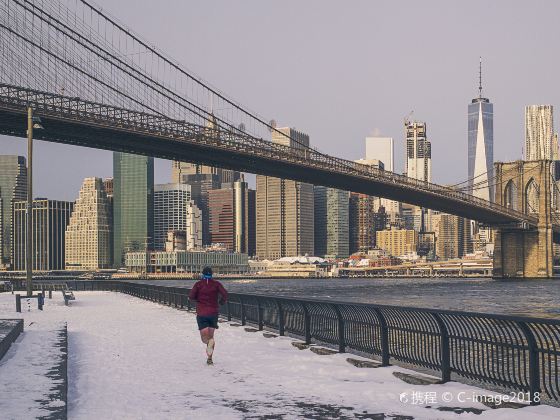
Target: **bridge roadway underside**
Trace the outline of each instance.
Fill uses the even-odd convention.
[[[125,128],[104,125],[94,122],[86,122],[40,115],[43,129],[34,130],[34,138],[51,142],[150,156],[164,159],[206,164],[236,170],[288,179],[386,198],[420,206],[476,220],[490,226],[499,226],[515,224],[519,221],[490,209],[486,209],[468,202],[461,202],[451,197],[447,198],[422,190],[407,187],[384,180],[366,179],[350,174],[345,174],[337,171],[307,166],[297,162],[289,162],[249,153],[243,150],[224,149],[198,142],[194,139],[179,139],[161,135],[146,135],[137,133]],[[0,134],[26,138],[26,117],[25,110],[19,111],[0,109]],[[555,242],[560,242],[560,233],[554,233]]]

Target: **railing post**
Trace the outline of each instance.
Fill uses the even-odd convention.
[[[304,329],[305,343],[307,344],[311,344],[311,319],[310,315],[309,310],[304,302],[302,302],[302,306],[304,314]]]
[[[284,311],[281,302],[278,300],[276,300],[277,307],[278,311],[278,326],[279,334],[280,336],[284,336],[285,327],[284,322]]]
[[[227,320],[230,321],[231,321],[232,318],[231,313],[231,305],[229,299],[226,304],[227,304]]]
[[[19,294],[17,294],[15,295],[16,299],[16,312],[22,313],[21,306],[21,295]]]
[[[344,354],[345,350],[345,335],[344,333],[345,329],[343,317],[339,307],[337,304],[333,304],[332,306],[337,316],[338,322],[338,336],[339,352]]]
[[[44,297],[45,295],[43,291],[42,291],[40,292],[39,292],[37,297],[38,305],[38,309],[42,311],[43,309],[44,301]]]
[[[435,320],[438,325],[440,332],[440,346],[442,379],[441,380],[442,383],[448,382],[451,380],[450,351],[449,337],[447,328],[440,315],[436,313],[430,313]]]
[[[527,341],[527,345],[529,356],[529,382],[530,404],[533,405],[538,405],[541,401],[535,401],[535,397],[537,393],[541,394],[540,383],[540,374],[538,360],[539,357],[538,352],[538,347],[533,333],[528,325],[524,322],[517,322],[517,324],[523,332]]]
[[[263,316],[263,309],[261,305],[261,301],[259,299],[257,302],[257,316],[259,323],[259,331],[262,331],[264,327]]]
[[[373,308],[373,310],[376,314],[380,324],[381,335],[380,339],[381,349],[381,366],[389,366],[390,364],[389,339],[388,328],[386,320],[384,316],[381,311],[377,308]]]
[[[246,318],[244,301],[242,297],[240,297],[241,309],[241,324],[242,326],[246,325]]]

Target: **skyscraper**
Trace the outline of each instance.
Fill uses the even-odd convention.
[[[220,188],[222,184],[230,184],[242,178],[240,172],[196,163],[192,163],[177,161],[172,161],[172,183],[183,183],[186,175],[206,174],[215,175],[217,176],[217,182]],[[214,135],[215,131],[219,131],[217,120],[212,113],[211,116],[206,125],[206,132],[210,135]]]
[[[482,85],[481,66],[480,64],[479,77],[479,94],[477,98],[474,98],[468,106],[468,189],[470,194],[485,200],[494,201],[493,170],[493,104],[486,98],[482,97]]]
[[[188,206],[187,217],[187,227],[186,232],[190,235],[186,236],[186,250],[194,250],[202,248],[203,245],[202,240],[202,215],[200,210],[192,200]]]
[[[372,160],[376,159],[384,163],[384,170],[394,172],[394,142],[392,137],[366,137],[365,141],[366,143],[366,160]]]
[[[378,247],[397,257],[416,252],[418,248],[419,238],[418,240],[419,234],[415,230],[395,229],[385,230],[376,232],[376,243]]]
[[[422,122],[412,121],[405,120],[405,129],[407,153],[406,166],[406,176],[422,181],[431,182],[432,180],[431,144],[427,137],[426,123]],[[430,223],[430,211],[424,208],[418,209],[412,211],[420,215],[419,231],[423,232],[429,229]]]
[[[382,164],[385,171],[395,172],[394,161],[394,142],[392,137],[366,137],[366,160],[379,160]],[[387,214],[392,222],[396,222],[400,215],[401,209],[400,202],[383,198],[379,199],[379,205],[384,207]]]
[[[209,191],[209,202],[210,234],[212,243],[223,243],[229,251],[244,253],[248,253],[248,248],[249,234],[248,230],[249,218],[248,208],[249,202],[248,187],[246,182],[240,181],[236,181],[231,188],[218,189]]]
[[[375,248],[376,242],[375,222],[374,215],[375,214],[374,207],[375,198],[365,194],[357,193],[350,193],[349,202],[349,253],[364,252]]]
[[[146,246],[151,249],[154,238],[154,196],[154,162],[152,157],[148,157],[118,152],[114,152],[113,156],[114,188],[113,207],[114,245],[113,250],[114,254],[113,263],[116,268],[122,266],[124,255],[127,251],[135,251],[144,250]]]
[[[322,256],[327,256],[333,258],[346,258],[349,254],[349,192],[321,186],[314,186],[315,200],[314,204],[315,212],[315,255]]]
[[[197,225],[192,223],[192,217],[199,213],[199,209],[194,209],[196,206],[192,200],[191,193],[191,187],[187,184],[170,183],[155,185],[154,190],[154,248],[159,251],[164,249],[168,232],[173,231],[181,231],[185,233],[186,246],[192,247],[197,245],[197,240],[201,233],[191,230],[197,228]]]
[[[248,189],[248,194],[248,248],[247,252],[249,256],[256,256],[256,190],[252,189]]]
[[[458,216],[444,213],[437,214],[438,221],[437,224],[437,240],[436,242],[437,246],[436,253],[439,258],[445,260],[445,259],[460,258],[469,252],[468,241],[470,234],[468,221]]]
[[[221,185],[219,181],[219,176],[215,174],[208,173],[204,174],[199,174],[183,175],[183,182],[189,185],[191,189],[191,195],[192,199],[201,212],[202,228],[202,241],[203,245],[211,245],[210,228],[209,205],[209,191],[216,189],[220,189]]]
[[[33,243],[32,270],[37,271],[65,270],[65,232],[70,220],[74,203],[64,201],[50,200],[43,198],[33,199],[33,224],[32,239]],[[12,250],[14,270],[21,271],[26,269],[26,239],[27,201],[18,201],[13,203],[13,245]]]
[[[21,156],[1,155],[0,158],[0,265],[9,266],[12,254],[12,208],[13,202],[26,199],[27,189],[26,158]]]
[[[114,181],[112,177],[103,180],[105,190],[107,197],[109,208],[109,215],[110,237],[109,246],[110,254],[109,252],[110,258],[110,263],[113,267],[113,261],[114,253],[113,249],[114,245],[114,218],[113,214],[114,212],[113,208],[114,188]]]
[[[103,180],[104,187],[107,197],[113,197],[114,185],[112,176]]]
[[[414,121],[405,121],[405,129],[407,153],[406,166],[406,175],[417,180],[431,182],[431,143],[427,140],[426,123]]]
[[[256,251],[259,258],[275,259],[287,256],[312,255],[314,251],[314,203],[313,186],[305,183],[266,176],[257,175],[256,206]],[[309,145],[309,136],[290,128],[281,128],[272,132],[272,141],[279,144],[303,149]]]
[[[525,107],[525,161],[544,159],[553,160],[558,151],[555,151],[553,113],[553,105],[531,105]]]
[[[69,270],[93,270],[110,268],[111,259],[110,250],[110,244],[111,234],[109,201],[101,178],[85,178],[65,233],[65,267]]]
[[[220,187],[228,185],[243,178],[240,172],[226,169],[199,164],[176,161],[172,161],[172,183],[182,183],[186,182],[187,176],[200,174],[207,175],[215,175],[217,178],[217,183]]]
[[[425,226],[425,219],[426,209],[413,205],[407,203],[403,203],[401,209],[401,216],[400,221],[404,229],[414,230],[419,232],[427,229],[422,229],[427,226]]]

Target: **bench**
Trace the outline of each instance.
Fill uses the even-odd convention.
[[[69,306],[69,301],[74,300],[75,300],[75,297],[72,291],[68,289],[64,290],[62,290],[63,297],[65,302],[65,305]]]

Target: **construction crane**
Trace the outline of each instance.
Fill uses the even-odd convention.
[[[414,110],[411,110],[408,115],[404,117],[404,126],[407,126],[411,121],[411,117],[413,116],[414,112]]]

